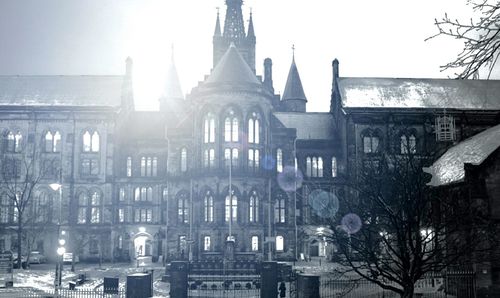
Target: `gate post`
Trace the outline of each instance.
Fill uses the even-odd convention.
[[[278,272],[277,267],[277,262],[262,262],[261,275],[261,281],[260,298],[276,298],[278,293],[278,287],[277,276]]]
[[[188,294],[188,263],[183,261],[172,261],[170,268],[170,298],[187,298]]]
[[[320,277],[318,276],[312,275],[300,274],[298,277],[298,282],[297,297],[306,298],[315,298],[320,297]]]

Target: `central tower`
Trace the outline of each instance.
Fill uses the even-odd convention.
[[[253,24],[252,13],[250,13],[250,17],[247,34],[245,32],[245,28],[242,11],[243,0],[226,0],[226,12],[223,32],[221,32],[221,27],[219,15],[217,11],[217,16],[215,30],[213,38],[213,69],[232,43],[236,46],[239,52],[255,74],[255,49],[256,41]]]

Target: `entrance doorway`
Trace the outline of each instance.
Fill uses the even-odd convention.
[[[151,235],[146,233],[139,233],[134,239],[134,246],[136,257],[151,256],[152,254],[152,245],[153,239]]]

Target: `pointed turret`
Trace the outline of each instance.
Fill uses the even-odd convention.
[[[165,87],[163,91],[162,95],[160,99],[160,110],[164,110],[170,105],[169,102],[178,101],[183,101],[184,99],[176,67],[174,62],[173,49],[172,50],[172,56],[170,65],[167,74]]]
[[[292,61],[285,88],[282,98],[282,103],[284,107],[285,111],[296,112],[306,112],[306,107],[307,99],[303,88],[298,70],[296,65],[294,55]]]
[[[226,6],[227,6],[224,25],[224,29],[221,36],[217,36],[217,23],[220,27],[219,18],[217,18],[216,29],[213,40],[213,67],[215,67],[229,47],[230,43],[234,43],[240,53],[255,74],[255,48],[256,40],[253,26],[252,15],[250,18],[248,37],[245,31],[242,10],[242,0],[226,0]]]
[[[254,39],[255,39],[255,35],[253,21],[253,14],[254,13],[250,12],[250,17],[249,21],[248,32],[247,37],[249,40],[253,38]]]
[[[221,29],[219,13],[219,9],[217,7],[217,15],[215,28],[214,35],[214,39],[222,36]]]

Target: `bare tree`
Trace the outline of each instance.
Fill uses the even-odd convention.
[[[378,285],[384,289],[392,291],[403,297],[413,297],[416,282],[427,273],[441,271],[452,265],[463,264],[470,264],[471,259],[477,257],[476,253],[489,249],[491,243],[486,235],[488,230],[488,219],[477,206],[477,202],[468,201],[465,195],[453,200],[449,200],[433,195],[426,183],[429,179],[422,169],[425,161],[407,150],[406,154],[386,155],[377,160],[370,160],[364,164],[358,176],[349,184],[340,200],[340,210],[332,223],[332,239],[337,245],[341,256],[341,263],[361,277]],[[325,210],[331,205],[323,203],[318,210]]]
[[[460,40],[464,42],[464,47],[455,60],[441,66],[442,70],[454,69],[457,70],[456,76],[461,79],[472,78],[476,78],[480,70],[484,67],[488,67],[488,79],[500,55],[500,1],[496,0],[468,0],[467,3],[472,6],[473,10],[480,15],[475,19],[471,18],[469,22],[464,22],[451,18],[447,14],[441,19],[436,19],[435,24],[439,32],[425,40],[431,39],[437,36],[448,36]]]
[[[44,168],[35,166],[36,160],[34,155],[30,156],[20,153],[5,155],[2,160],[2,166],[0,172],[0,184],[4,197],[8,199],[12,208],[11,218],[16,225],[15,228],[17,235],[17,243],[18,267],[21,268],[22,262],[22,251],[23,239],[27,240],[25,230],[32,222],[33,218],[31,213],[31,209],[33,201],[35,188],[44,177]]]

